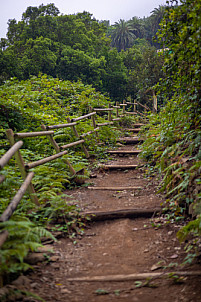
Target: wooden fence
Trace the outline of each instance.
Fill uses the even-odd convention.
[[[24,182],[0,218],[0,222],[7,221],[12,215],[26,191],[28,192],[31,199],[38,207],[40,205],[32,183],[32,179],[34,175],[34,172],[30,172],[30,169],[39,166],[68,154],[67,149],[80,145],[86,157],[89,158],[89,153],[86,147],[84,138],[89,135],[95,134],[97,140],[100,127],[111,125],[121,120],[121,118],[127,114],[139,114],[135,107],[141,105],[146,111],[148,107],[136,102],[135,103],[131,103],[123,101],[124,103],[113,106],[109,104],[108,108],[90,108],[90,113],[76,118],[67,118],[67,123],[55,125],[46,125],[42,124],[41,127],[42,131],[34,132],[14,133],[12,129],[5,130],[11,147],[0,159],[0,171],[14,155]],[[27,138],[40,137],[42,136],[47,137],[55,152],[57,153],[34,162],[26,163],[25,162],[19,149],[22,147],[23,143],[22,139]],[[74,142],[67,143],[61,146],[59,146],[54,137],[54,129],[71,128],[76,138]],[[82,134],[79,134],[76,127],[79,122],[87,119],[91,119],[93,130]],[[108,121],[104,123],[97,123],[95,117],[102,112],[106,112],[108,115]],[[72,176],[76,176],[76,172],[69,160],[65,158],[64,160],[67,165]],[[0,248],[8,237],[8,232],[6,231],[0,234]],[[133,111],[126,111],[126,107],[132,105],[133,107]],[[5,179],[4,175],[0,175],[0,183],[2,183]]]
[[[34,172],[29,172],[26,176],[23,183],[18,191],[6,209],[0,217],[0,222],[4,222],[8,220],[10,218],[17,207],[23,196],[30,185],[32,179],[34,175]],[[0,169],[3,169],[4,167],[15,154],[18,153],[23,144],[23,141],[19,141],[15,143],[14,143],[10,149],[0,158]],[[0,233],[0,248],[6,240],[8,236],[9,235],[7,231],[4,231]],[[0,175],[0,183],[2,183],[5,179],[4,175]]]

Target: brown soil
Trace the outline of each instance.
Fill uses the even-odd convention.
[[[182,262],[186,255],[176,237],[178,226],[174,224],[164,224],[162,218],[155,217],[151,220],[146,218],[134,219],[120,219],[109,221],[95,222],[88,225],[83,236],[74,239],[62,238],[51,246],[56,251],[50,262],[36,265],[34,272],[28,274],[29,283],[27,289],[37,294],[46,301],[96,302],[119,301],[129,302],[133,301],[148,302],[156,301],[174,302],[196,302],[201,301],[201,295],[200,286],[201,276],[185,277],[179,283],[174,282],[174,278],[161,277],[145,284],[147,280],[134,280],[117,282],[89,282],[69,281],[69,279],[80,277],[107,276],[112,275],[126,275],[137,273],[154,272],[183,271],[199,270],[200,266],[196,264],[190,267],[180,267]],[[90,186],[141,186],[141,190],[106,191],[102,190],[90,190],[86,187],[81,187],[77,189],[66,191],[67,195],[72,196],[77,201],[83,212],[90,211],[107,211],[121,209],[153,209],[161,206],[164,198],[157,193],[157,180],[153,178],[145,178],[143,168],[112,171],[97,170],[93,172],[98,177],[89,179]],[[137,156],[121,156],[115,155],[108,163],[133,164],[143,165]],[[163,267],[176,262],[177,267],[165,269]],[[120,148],[127,149],[136,149],[136,147],[129,145]],[[33,301],[30,297],[27,301]]]

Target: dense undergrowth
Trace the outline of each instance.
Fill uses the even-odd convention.
[[[164,78],[160,80],[156,87],[158,94],[163,96],[165,105],[157,115],[150,115],[149,120],[148,131],[146,134],[147,140],[144,142],[142,155],[148,162],[152,170],[156,169],[160,173],[161,179],[161,185],[160,190],[166,193],[167,199],[165,208],[168,212],[168,218],[179,220],[187,218],[189,213],[192,216],[193,220],[185,225],[178,233],[179,240],[183,240],[192,235],[194,239],[187,247],[188,253],[192,249],[192,256],[199,255],[200,251],[201,219],[201,117],[201,96],[200,83],[201,67],[200,46],[201,24],[201,1],[196,1],[182,0],[180,6],[176,0],[168,1],[169,5],[164,18],[161,24],[161,29],[158,35],[160,40],[165,44],[167,48],[162,54],[164,57],[164,67],[163,65]]]
[[[89,176],[90,162],[86,159],[81,147],[70,148],[68,154],[59,159],[34,168],[35,175],[32,181],[41,206],[37,208],[31,201],[28,194],[24,196],[17,209],[9,221],[1,224],[1,230],[9,231],[9,238],[3,245],[0,252],[1,261],[0,276],[4,277],[9,273],[17,273],[30,267],[24,260],[30,250],[36,250],[44,236],[54,237],[44,228],[52,226],[50,230],[62,231],[70,236],[75,236],[77,232],[82,235],[84,225],[76,201],[69,196],[62,194],[65,189],[76,185],[66,164],[65,159],[69,160],[76,172],[84,169],[84,178]],[[67,117],[74,118],[90,113],[90,107],[108,107],[109,99],[99,93],[95,89],[80,82],[73,83],[68,81],[63,81],[42,75],[32,77],[26,81],[10,80],[0,87],[0,101],[1,113],[0,117],[1,133],[1,144],[0,157],[10,148],[5,132],[9,127],[15,132],[28,132],[41,131],[41,124],[52,125],[67,123]],[[1,197],[0,214],[4,211],[22,183],[22,177],[13,157],[0,173],[7,179],[1,184],[0,199]],[[85,144],[91,156],[101,159],[106,157],[105,148],[109,145],[114,145],[119,135],[117,128],[112,126],[100,127],[98,139],[101,144],[97,144],[96,136],[92,134],[85,138]],[[25,163],[36,161],[56,153],[46,137],[22,139],[24,143],[20,151]],[[77,140],[70,127],[54,130],[54,138],[59,146]],[[79,122],[76,128],[79,134],[93,130],[91,118]],[[96,117],[96,122],[105,122],[108,118],[107,114]],[[130,122],[128,118],[122,122]]]

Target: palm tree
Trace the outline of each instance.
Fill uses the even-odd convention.
[[[132,45],[132,43],[136,37],[137,36],[133,33],[131,24],[128,22],[124,20],[120,19],[119,22],[115,22],[115,23],[112,27],[111,35],[112,41],[112,46],[117,48],[118,51],[124,50]]]
[[[142,38],[144,37],[145,29],[143,20],[137,17],[133,17],[132,19],[128,21],[128,22],[132,29],[131,29],[134,34],[137,38]]]
[[[159,25],[163,17],[165,12],[166,6],[162,5],[159,5],[159,7],[154,9],[151,13],[151,16],[150,17],[152,21],[152,24],[154,32],[155,32],[159,29]]]

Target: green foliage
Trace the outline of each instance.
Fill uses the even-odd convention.
[[[108,26],[108,22],[100,22],[94,19],[90,13],[86,12],[69,15],[59,15],[59,10],[52,4],[35,7],[30,6],[22,15],[22,20],[17,22],[14,18],[8,21],[8,26],[7,39],[1,39],[0,62],[1,71],[0,74],[0,83],[3,83],[11,77],[16,77],[21,80],[26,80],[32,75],[38,75],[38,73],[45,73],[51,76],[66,80],[75,81],[80,80],[85,84],[90,84],[103,93],[107,93],[113,100],[121,100],[127,96],[128,75],[130,70],[126,68],[119,53],[120,52],[140,43],[139,40],[143,40],[150,45],[154,45],[152,39],[159,27],[159,23],[163,15],[164,7],[160,6],[158,10],[156,9],[150,17],[142,19],[135,17],[128,21],[121,20],[110,27]],[[136,74],[128,81],[132,83]],[[150,64],[153,58],[152,57],[149,63]]]
[[[142,104],[146,103],[150,107],[152,108],[153,99],[152,96],[152,87],[157,84],[159,80],[163,75],[161,70],[163,62],[163,57],[158,55],[156,51],[155,47],[151,46],[147,41],[142,39],[137,40],[138,43],[124,52],[121,53],[124,63],[127,69],[128,82],[127,85],[127,94],[131,96],[132,100],[139,99]]]
[[[90,163],[84,158],[81,146],[76,146],[66,155],[56,160],[34,168],[35,175],[32,181],[41,206],[37,210],[30,200],[29,195],[25,194],[18,206],[11,220],[1,224],[1,230],[8,229],[9,237],[2,247],[0,255],[1,261],[1,275],[20,272],[29,268],[24,259],[29,251],[36,250],[40,243],[40,237],[51,236],[43,227],[47,227],[53,230],[66,232],[69,236],[74,236],[78,233],[82,234],[84,225],[75,201],[68,196],[61,193],[66,189],[74,185],[75,178],[86,178],[88,174],[87,167]],[[33,77],[26,81],[19,81],[13,78],[0,88],[0,105],[3,109],[0,115],[2,141],[4,145],[0,152],[0,156],[4,155],[9,146],[5,134],[6,129],[11,128],[16,132],[42,131],[41,125],[63,124],[67,122],[67,117],[75,118],[81,115],[89,113],[90,107],[108,107],[108,99],[89,85],[85,85],[80,81],[76,83],[54,79],[45,75],[41,75]],[[23,182],[14,158],[13,157],[0,173],[7,179],[1,184],[0,199],[1,197],[0,214],[3,213]],[[23,138],[24,143],[20,152],[25,163],[37,161],[55,153],[47,137]],[[59,146],[78,140],[70,128],[55,130],[54,137]],[[111,144],[115,144],[118,133],[114,127],[102,127],[99,133],[99,140]],[[96,154],[100,157],[105,157],[103,150],[97,143],[95,134],[85,138],[86,144],[91,154]],[[79,122],[76,128],[80,135],[93,129],[91,118],[84,121]],[[66,160],[70,161],[78,175],[73,177],[69,170]],[[97,122],[105,122],[108,116],[97,117]],[[84,171],[83,175],[79,175],[79,171]],[[26,219],[27,214],[30,220]]]
[[[167,196],[166,209],[172,213],[169,217],[178,219],[184,217],[189,213],[198,215],[196,219],[188,224],[179,231],[178,236],[180,240],[184,240],[188,234],[192,233],[195,237],[200,236],[201,190],[200,184],[201,162],[201,131],[200,123],[201,119],[200,102],[201,98],[200,81],[200,54],[199,50],[200,40],[200,19],[201,5],[200,1],[193,1],[183,0],[180,5],[175,1],[168,1],[169,6],[165,13],[165,17],[161,24],[161,29],[158,35],[162,44],[169,48],[161,54],[165,60],[163,70],[165,75],[160,80],[156,87],[159,93],[167,102],[158,115],[150,115],[149,119],[151,123],[147,126],[148,131],[146,135],[147,139],[143,145],[143,150],[142,155],[160,174],[162,179],[161,184],[161,191],[165,191]]]
[[[18,273],[21,271],[25,271],[29,268],[31,268],[29,264],[27,264],[24,260],[27,255],[29,251],[36,251],[41,245],[41,238],[46,237],[55,240],[51,233],[41,227],[37,226],[29,220],[24,218],[24,220],[22,216],[14,216],[15,220],[11,220],[4,222],[0,222],[0,227],[1,231],[7,230],[9,234],[8,238],[1,248],[0,251],[0,258],[1,264],[0,271],[0,275],[2,278],[5,274],[12,273]]]
[[[38,225],[44,226],[44,225],[49,227],[53,230],[67,232],[65,233],[72,234],[72,225],[76,225],[82,229],[83,224],[81,220],[80,211],[77,204],[76,205],[76,200],[72,200],[72,198],[64,193],[60,195],[50,196],[45,204],[33,211],[29,216],[32,221]]]

